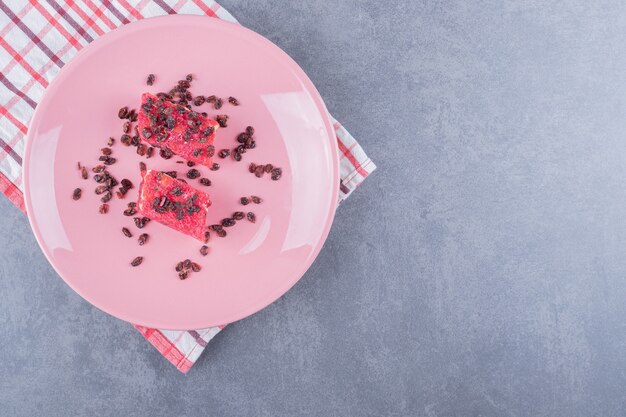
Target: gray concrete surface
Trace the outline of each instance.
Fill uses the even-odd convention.
[[[187,377],[178,373],[134,329],[88,305],[57,278],[36,245],[24,216],[0,197],[0,416],[483,416],[626,416],[626,17],[626,5],[619,1],[399,1],[223,1],[243,23],[270,38],[292,55],[313,78],[333,114],[357,136],[380,168],[339,210],[327,244],[308,274],[278,302],[220,333]]]

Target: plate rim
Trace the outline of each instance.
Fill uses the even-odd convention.
[[[53,79],[45,90],[28,124],[23,161],[23,176],[25,208],[29,224],[39,246],[48,262],[62,281],[86,301],[105,313],[132,324],[161,329],[176,330],[191,330],[226,325],[247,317],[267,307],[285,294],[303,277],[317,258],[327,239],[335,217],[339,195],[339,149],[336,138],[336,134],[331,117],[318,90],[305,72],[289,54],[270,40],[258,33],[239,24],[208,16],[176,14],[146,18],[117,27],[94,40],[77,52]],[[179,326],[148,319],[134,318],[118,310],[105,307],[98,301],[86,296],[67,278],[61,272],[52,260],[52,256],[44,242],[41,232],[34,218],[31,194],[29,186],[30,178],[29,174],[33,140],[32,126],[41,118],[46,101],[50,100],[51,88],[66,78],[70,72],[67,68],[71,69],[100,44],[105,44],[112,41],[128,32],[142,30],[144,26],[157,25],[164,20],[197,21],[203,20],[209,31],[211,25],[233,26],[260,42],[266,43],[270,48],[274,48],[285,57],[289,68],[305,86],[321,115],[331,147],[333,185],[329,211],[326,216],[323,232],[311,255],[298,271],[277,290],[250,307],[239,311],[230,318],[221,323],[213,323],[206,320],[190,318],[188,324]]]

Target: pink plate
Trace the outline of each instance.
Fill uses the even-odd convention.
[[[336,138],[325,105],[310,80],[294,61],[274,44],[250,30],[214,18],[177,15],[144,20],[121,27],[93,42],[67,64],[46,91],[30,124],[25,155],[24,178],[27,210],[31,226],[47,258],[67,284],[95,306],[126,321],[147,326],[170,329],[194,329],[230,323],[256,312],[277,299],[296,283],[316,258],[329,232],[337,203],[339,176]],[[226,104],[218,111],[207,103],[198,108],[213,117],[225,113],[230,116],[228,127],[218,130],[215,144],[217,149],[236,147],[235,137],[249,125],[255,126],[257,147],[243,155],[243,162],[215,158],[222,168],[215,172],[196,166],[214,184],[206,188],[196,180],[188,180],[191,184],[210,193],[213,204],[208,213],[209,225],[240,210],[256,212],[257,222],[239,221],[222,240],[212,233],[209,256],[200,256],[201,242],[152,221],[141,231],[151,235],[147,245],[138,246],[139,230],[123,212],[128,202],[136,199],[140,179],[139,162],[144,160],[151,169],[178,170],[182,177],[189,167],[157,156],[147,159],[137,156],[134,147],[126,147],[119,143],[122,122],[116,115],[121,106],[139,109],[140,94],[144,92],[167,91],[188,73],[195,75],[191,89],[195,94],[237,97],[241,106]],[[82,179],[76,167],[78,161],[90,168],[94,166],[110,135],[117,139],[112,151],[118,162],[109,168],[116,179],[129,178],[135,185],[124,200],[111,199],[109,214],[99,214],[100,196],[94,195],[95,181]],[[259,179],[247,171],[250,162],[274,164],[284,170],[280,181],[271,181],[269,174]],[[178,261],[189,257],[204,267],[181,282],[173,269]],[[240,196],[259,195],[264,201],[259,205],[240,206]],[[82,199],[74,202],[71,192],[79,186],[83,191]],[[151,88],[145,82],[147,74],[155,72],[157,80]],[[130,267],[131,259],[143,255],[144,262],[137,268]],[[120,230],[127,226],[135,236],[127,239]]]

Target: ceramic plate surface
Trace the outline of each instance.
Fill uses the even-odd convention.
[[[250,30],[214,18],[178,15],[143,20],[117,29],[91,43],[66,65],[46,91],[29,127],[24,169],[26,205],[31,226],[47,258],[67,284],[95,306],[123,320],[142,325],[168,329],[195,329],[230,323],[262,309],[286,292],[310,267],[327,237],[335,213],[339,183],[337,143],[328,113],[315,87],[294,61],[274,44]],[[146,160],[135,153],[136,148],[120,145],[122,121],[116,116],[119,108],[125,105],[139,110],[140,93],[167,91],[188,73],[195,75],[191,91],[197,95],[235,96],[242,104],[216,110],[208,103],[197,108],[213,117],[220,113],[230,115],[228,127],[218,130],[215,148],[235,148],[237,135],[248,125],[255,126],[257,147],[243,155],[243,162],[216,158],[222,169],[214,172],[205,167],[196,166],[213,184],[205,188],[195,180],[187,180],[195,186],[210,193],[213,203],[207,219],[210,225],[238,210],[256,212],[256,224],[241,220],[222,240],[212,233],[208,257],[200,256],[201,242],[152,221],[141,231],[150,234],[149,243],[140,247],[136,241],[140,233],[131,219],[122,214],[129,201],[136,200],[140,179],[139,162],[144,160],[150,169],[176,170],[183,176],[189,167],[157,156]],[[110,135],[117,139],[112,152],[117,161],[109,170],[119,180],[126,177],[136,185],[123,200],[112,198],[109,214],[99,214],[100,196],[94,195],[95,181],[81,179],[76,162],[93,168]],[[283,169],[282,179],[273,182],[268,175],[259,179],[248,172],[249,162],[273,164]],[[200,263],[203,269],[180,282],[173,267],[185,257]],[[238,199],[254,194],[264,199],[261,205],[241,206]],[[81,200],[73,201],[71,192],[78,187],[84,191]],[[129,262],[137,256],[144,256],[143,264],[133,269]],[[157,74],[154,86],[147,86],[145,82],[148,73]],[[128,227],[135,236],[126,238],[120,228]]]

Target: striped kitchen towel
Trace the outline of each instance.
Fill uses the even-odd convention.
[[[233,16],[213,0],[179,0],[175,1],[157,0],[122,0],[84,1],[66,0],[13,0],[6,2],[0,1],[0,126],[0,190],[18,207],[24,212],[24,203],[22,195],[22,160],[28,123],[46,87],[63,66],[81,49],[96,38],[119,26],[144,18],[175,13],[205,15],[235,22]],[[141,334],[166,358],[184,373],[190,369],[210,341],[224,326],[184,331],[177,331],[147,328],[136,325]],[[375,168],[374,163],[370,160],[356,141],[340,124],[333,119],[341,155],[340,168],[339,202],[343,201]]]

